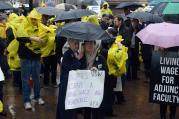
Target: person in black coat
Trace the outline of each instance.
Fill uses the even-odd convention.
[[[137,37],[136,36],[137,33],[143,28],[141,24],[140,24],[138,19],[133,19],[131,20],[132,28],[132,36],[130,48],[129,48],[131,56],[131,63],[129,67],[129,69],[131,68],[131,70],[129,70],[129,72],[132,80],[136,80],[139,79],[137,75],[137,73],[139,66],[139,57],[138,59],[139,55],[139,45],[140,39]]]
[[[117,35],[121,35],[124,40],[121,42],[123,45],[129,48],[130,48],[132,35],[132,30],[129,28],[125,26],[124,20],[122,16],[120,15],[118,15],[114,17],[114,29],[116,30],[117,34]],[[126,78],[127,80],[129,76],[128,76],[130,61],[130,52],[128,49],[128,59],[126,65],[127,72],[121,76],[122,80],[122,82],[123,88],[125,83]],[[117,92],[119,93],[118,96],[118,103],[122,103],[125,102],[123,91],[121,92]]]
[[[65,100],[67,88],[69,72],[72,70],[82,69],[83,67],[83,65],[80,60],[82,58],[82,54],[80,52],[80,54],[78,53],[79,45],[79,41],[71,39],[69,40],[68,41],[70,47],[69,50],[68,50],[64,53],[62,62],[61,66],[62,68],[60,78],[59,91],[58,102],[57,106],[56,119],[76,119],[76,114],[77,110],[73,109],[69,110],[65,110]]]
[[[98,50],[100,46],[100,43],[97,44],[96,41],[85,41],[84,44],[84,56],[82,60],[84,65],[85,65],[85,69],[90,70],[98,71],[99,70],[104,70],[106,72],[107,69],[106,62],[105,58],[101,55],[99,54]],[[104,97],[102,103],[99,108],[85,108],[84,111],[84,119],[104,119],[104,114],[105,100],[107,95],[106,94],[107,89],[106,86],[106,82],[105,80],[104,89]]]
[[[160,105],[160,118],[162,119],[166,119],[167,109],[168,107],[170,111],[169,117],[171,118],[169,119],[176,119],[175,116],[176,118],[176,114],[177,106],[173,105],[163,104],[165,103],[161,104]],[[172,47],[165,49],[159,49],[163,52],[173,52],[177,53],[179,51],[179,47],[178,46],[176,47]]]

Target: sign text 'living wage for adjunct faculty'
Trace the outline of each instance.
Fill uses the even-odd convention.
[[[174,52],[153,52],[152,59],[151,68],[151,72],[150,91],[150,102],[162,104],[179,105],[179,54]]]

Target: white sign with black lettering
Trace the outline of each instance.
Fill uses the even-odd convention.
[[[104,91],[104,87],[105,71],[99,71],[81,70],[76,70],[74,71],[70,71],[69,73],[67,90],[65,102],[65,108],[66,110],[70,109],[74,109],[82,107],[86,107],[97,108],[101,105],[103,98]]]

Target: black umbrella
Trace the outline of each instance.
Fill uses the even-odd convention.
[[[65,11],[68,11],[72,9],[76,9],[78,8],[74,5],[65,3],[62,3],[57,5],[56,4],[55,8],[61,9]]]
[[[132,8],[130,7],[134,8],[142,7],[142,5],[138,3],[132,2],[123,2],[119,4],[114,8],[121,9],[128,8]]]
[[[89,41],[94,40],[110,40],[111,38],[106,31],[104,31],[101,27],[94,24],[93,24],[86,22],[75,22],[67,24],[62,27],[61,26],[58,30],[57,28],[57,35],[68,38],[71,38],[79,40],[85,40]]]
[[[37,12],[38,12],[42,14],[51,16],[55,16],[64,11],[59,9],[58,9],[54,7],[38,7],[36,8]]]
[[[54,21],[56,22],[57,21],[63,20],[78,19],[84,16],[87,16],[96,14],[96,13],[90,10],[80,9],[75,9],[73,10],[72,10],[64,12],[58,14]]]
[[[14,7],[7,3],[2,1],[0,1],[0,10],[9,10],[14,9]]]
[[[152,22],[159,23],[164,21],[160,16],[145,12],[133,12],[128,15],[126,16],[133,19],[143,20],[141,21],[145,22]]]
[[[78,2],[77,0],[78,4],[83,5],[88,5],[86,6],[91,5],[98,5],[97,1],[95,0],[78,0]]]

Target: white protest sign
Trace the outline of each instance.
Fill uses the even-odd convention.
[[[94,72],[89,70],[77,70],[75,71],[70,71],[69,73],[67,90],[65,102],[65,108],[66,110],[70,109],[74,109],[82,107],[86,107],[97,108],[100,106],[103,99],[104,89],[104,83],[105,75],[105,71],[98,71]]]
[[[93,11],[97,13],[99,17],[100,15],[100,6],[88,6],[88,9]]]
[[[4,75],[0,67],[0,81],[4,81],[5,79]]]

